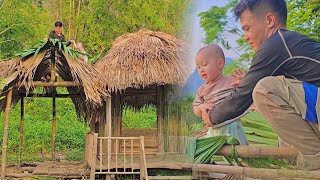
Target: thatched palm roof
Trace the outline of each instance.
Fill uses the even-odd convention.
[[[127,33],[117,38],[113,43],[113,45],[105,57],[104,57],[95,64],[95,67],[103,81],[102,83],[106,85],[110,91],[114,92],[120,90],[124,90],[129,87],[139,88],[151,85],[155,85],[174,84],[183,85],[193,70],[192,64],[190,58],[189,52],[185,43],[169,34],[161,32],[155,32],[147,30],[141,30],[135,33]]]
[[[97,73],[91,64],[82,61],[72,57],[70,53],[67,53],[68,50],[64,51],[60,48],[56,47],[55,55],[56,57],[56,65],[55,67],[59,80],[68,81],[72,81],[80,85],[77,87],[67,87],[70,94],[79,94],[79,97],[72,97],[72,101],[74,102],[78,115],[84,117],[88,121],[94,120],[95,121],[100,119],[100,114],[96,110],[103,105],[103,98],[107,95],[104,91],[105,87],[102,86],[98,79]],[[54,46],[48,41],[46,45],[39,47],[38,53],[33,52],[24,58],[18,57],[14,59],[6,61],[0,61],[0,78],[2,87],[1,88],[1,96],[5,97],[10,87],[13,90],[12,105],[18,102],[20,98],[20,94],[30,94],[34,89],[33,81],[47,81],[50,76],[51,71],[50,67],[51,59],[51,48]],[[5,102],[6,98],[1,98],[0,103],[0,111],[3,111],[5,107]],[[20,82],[20,86],[16,86],[18,82]]]

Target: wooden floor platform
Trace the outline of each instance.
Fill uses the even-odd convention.
[[[6,173],[8,177],[18,177],[22,178],[25,177],[32,178],[40,176],[52,177],[61,178],[88,178],[90,174],[90,168],[88,168],[84,162],[74,161],[68,161],[62,160],[58,162],[54,161],[50,161],[39,163],[35,163],[34,167],[25,165],[20,168],[16,166],[12,166],[8,167]],[[192,163],[187,163],[188,159],[185,155],[175,154],[157,154],[155,155],[146,155],[147,165],[147,169],[171,169],[175,170],[188,169],[192,168]],[[134,163],[125,165],[127,170],[133,168],[133,170],[140,168],[140,164],[134,162],[138,162],[139,156],[134,154],[133,159]],[[110,164],[110,169],[115,170],[116,168],[123,169],[124,167],[123,160],[118,157],[117,166],[114,162]],[[99,171],[100,169],[100,160],[98,157],[97,162],[97,166],[96,170]],[[104,161],[101,167],[105,171],[107,167]],[[127,157],[125,162],[129,162],[130,157]],[[116,157],[112,157],[113,160]]]

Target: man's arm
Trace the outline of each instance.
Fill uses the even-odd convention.
[[[283,46],[277,47],[272,47],[273,44],[269,43],[271,45],[267,45],[259,50],[255,56],[252,62],[252,66],[250,67],[248,72],[242,80],[239,85],[231,95],[226,98],[219,104],[215,108],[210,111],[210,118],[212,125],[218,124],[223,122],[237,117],[244,113],[250,106],[253,102],[252,95],[253,90],[259,80],[263,79],[264,77],[271,76],[273,72],[287,56],[286,52]],[[277,75],[282,75],[278,73]]]
[[[51,39],[49,38],[55,39],[56,38],[54,34],[54,31],[52,31],[49,33],[49,37],[47,38]]]

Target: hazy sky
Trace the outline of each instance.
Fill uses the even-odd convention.
[[[203,41],[205,37],[205,35],[204,31],[200,26],[200,18],[196,15],[202,12],[209,10],[212,6],[222,6],[227,4],[229,2],[226,0],[193,0],[194,2],[194,9],[192,27],[192,43],[193,55],[195,55],[198,50],[202,47],[204,46]],[[239,57],[234,51],[224,49],[224,52],[226,57],[230,57],[233,59],[235,59]],[[227,36],[227,40],[231,46],[235,46],[235,41],[238,37],[232,34],[231,34]],[[239,22],[232,22],[237,24],[239,26]]]

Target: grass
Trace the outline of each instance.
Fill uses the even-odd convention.
[[[271,158],[246,158],[242,160],[251,167],[258,168],[269,168],[273,169],[284,168],[288,168],[288,163],[281,159]]]
[[[123,113],[122,121],[124,129],[125,128],[156,128],[157,126],[157,118],[156,107],[154,106],[145,106],[140,110],[136,111],[127,107],[128,108],[124,108]]]

